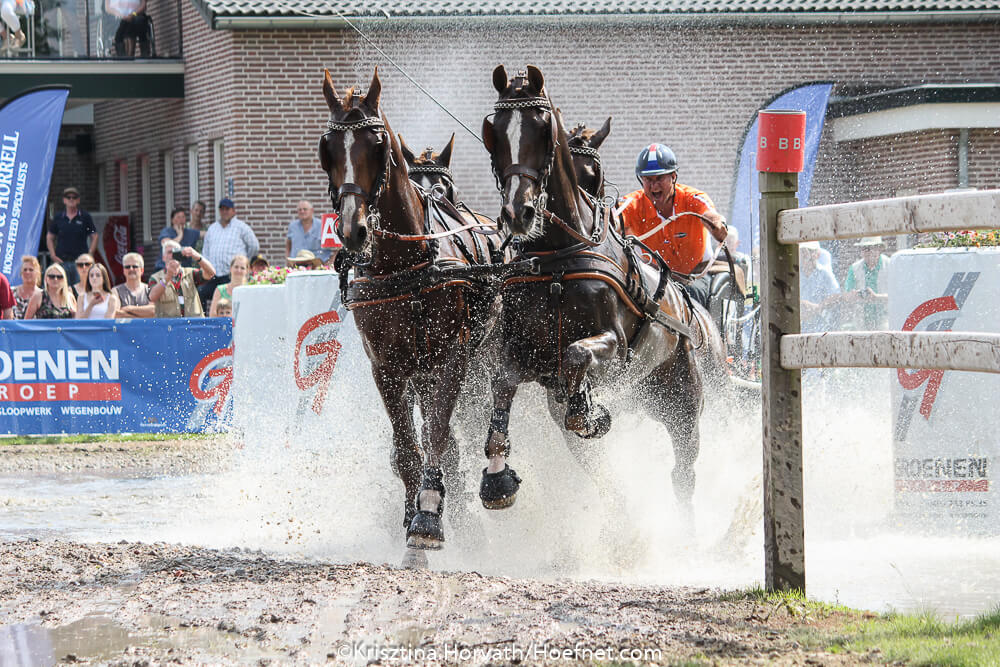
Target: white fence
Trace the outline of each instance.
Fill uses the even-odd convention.
[[[762,324],[765,544],[765,581],[768,589],[805,589],[802,453],[801,381],[799,369],[845,367],[959,370],[1000,373],[1000,334],[975,332],[874,332],[800,333],[798,247],[799,242],[883,235],[1000,228],[1000,190],[919,196],[797,209],[797,174],[760,173],[763,298]]]

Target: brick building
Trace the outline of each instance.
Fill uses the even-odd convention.
[[[241,217],[254,227],[269,258],[283,255],[285,227],[299,198],[311,199],[319,212],[329,208],[325,176],[319,169],[316,148],[328,114],[321,89],[323,68],[328,68],[339,90],[369,83],[374,66],[380,66],[383,110],[411,147],[443,146],[453,131],[457,136],[453,167],[462,195],[472,206],[493,214],[499,203],[485,148],[387,61],[393,60],[477,134],[495,99],[490,72],[500,62],[512,71],[530,63],[542,68],[549,92],[569,123],[596,125],[613,115],[612,132],[602,150],[609,177],[624,193],[634,189],[633,160],[640,146],[655,140],[670,144],[679,156],[681,181],[704,188],[727,214],[737,154],[745,127],[758,109],[783,88],[819,79],[836,83],[817,163],[811,204],[930,192],[959,187],[1000,188],[1000,10],[992,0],[913,1],[779,0],[763,4],[741,0],[654,0],[633,4],[603,0],[507,2],[488,0],[387,3],[376,9],[353,0],[281,4],[262,0],[175,0],[180,3],[184,74],[184,98],[105,102],[94,105],[92,161],[99,198],[111,210],[123,207],[135,213],[136,240],[150,248],[172,207],[203,198],[210,206],[231,192]],[[370,42],[353,30],[337,12],[349,16]],[[63,188],[58,169],[52,191]]]

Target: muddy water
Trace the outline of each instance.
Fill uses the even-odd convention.
[[[513,463],[525,481],[515,507],[505,512],[486,512],[476,502],[480,463],[479,434],[458,433],[473,443],[465,448],[466,489],[449,489],[448,505],[465,508],[464,515],[449,517],[447,550],[429,555],[431,568],[518,576],[590,578],[634,583],[742,587],[761,582],[763,572],[760,476],[760,417],[733,417],[711,409],[703,419],[702,450],[697,464],[696,533],[679,522],[670,483],[673,455],[666,431],[635,415],[618,414],[614,432],[593,450],[594,466],[623,497],[622,504],[608,505],[562,442],[534,389],[518,394],[512,419]],[[388,471],[388,423],[380,411],[344,421],[331,430],[313,423],[284,438],[271,433],[252,433],[230,469],[212,474],[134,478],[128,472],[41,474],[0,478],[0,538],[34,536],[86,541],[164,541],[223,548],[237,546],[284,556],[338,562],[400,563],[403,555],[402,487]],[[883,405],[856,389],[882,380],[871,375],[848,387],[816,383],[807,388],[805,434],[808,586],[811,597],[874,610],[934,610],[947,618],[973,615],[996,606],[1000,580],[1000,540],[906,535],[892,527],[892,480],[888,394]],[[328,609],[333,626],[340,609]],[[353,397],[365,401],[363,389]]]

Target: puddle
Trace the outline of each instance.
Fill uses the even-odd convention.
[[[205,627],[182,627],[179,620],[163,616],[148,616],[138,619],[141,630],[129,631],[114,622],[110,614],[91,614],[70,624],[49,628],[36,623],[27,623],[0,627],[0,664],[4,667],[45,667],[62,662],[85,661],[105,661],[119,658],[138,648],[135,655],[142,655],[141,649],[175,650],[179,658],[204,653],[209,656],[227,655],[245,662],[255,662],[261,659],[287,659],[287,654],[269,650],[253,640],[231,633]]]

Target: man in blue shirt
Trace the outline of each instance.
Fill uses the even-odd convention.
[[[79,276],[74,263],[77,257],[86,253],[96,256],[98,237],[96,227],[89,213],[79,208],[80,194],[76,187],[67,187],[63,192],[63,201],[65,208],[50,221],[46,240],[51,262],[61,264],[67,275],[68,284],[79,282]]]
[[[818,242],[813,241],[799,244],[801,323],[801,332],[806,333],[818,333],[834,328],[831,315],[832,297],[840,293],[839,283],[829,268],[819,264],[820,246]]]
[[[314,209],[310,201],[302,200],[297,205],[297,217],[289,223],[286,238],[286,256],[290,264],[292,258],[296,257],[301,250],[308,250],[325,263],[329,261],[332,249],[321,247],[321,220],[314,215]]]

